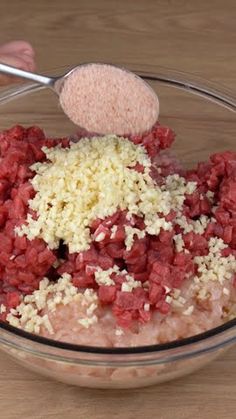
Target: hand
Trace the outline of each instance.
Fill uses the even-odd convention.
[[[23,41],[13,41],[0,46],[0,62],[6,64],[25,70],[30,71],[35,71],[35,63],[34,58],[35,54],[33,49],[31,45],[27,42]],[[0,86],[5,85],[19,81],[16,77],[8,76],[0,74]]]

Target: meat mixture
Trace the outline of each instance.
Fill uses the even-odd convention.
[[[16,126],[0,134],[0,319],[14,326],[39,335],[66,342],[107,347],[128,347],[168,342],[201,333],[234,318],[236,314],[236,153],[228,151],[210,156],[209,161],[200,163],[193,170],[185,170],[175,158],[170,157],[167,150],[176,136],[172,130],[157,123],[150,132],[139,136],[120,136],[110,135],[85,138],[78,135],[76,142],[66,138],[47,138],[40,128]]]

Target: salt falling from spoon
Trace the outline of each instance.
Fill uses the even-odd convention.
[[[98,134],[115,134],[119,135],[132,134],[140,134],[151,129],[158,119],[159,111],[159,102],[154,90],[139,77],[133,73],[115,66],[104,64],[87,64],[75,68],[65,79],[59,96],[61,107],[67,115],[74,123],[90,132],[94,132]]]

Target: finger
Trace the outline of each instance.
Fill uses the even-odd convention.
[[[11,41],[0,46],[0,53],[7,54],[14,54],[23,53],[32,57],[36,56],[33,48],[30,43],[29,43],[25,41]]]
[[[33,71],[35,68],[35,64],[33,59],[26,55],[19,56],[15,55],[3,54],[0,53],[0,62],[13,66],[17,68],[22,69],[28,71]],[[18,82],[20,80],[14,76],[10,76],[2,74],[0,76],[0,85],[6,85],[10,83]]]
[[[22,66],[20,68],[25,70],[28,71],[35,71],[36,67],[34,59],[26,54],[21,54],[23,55],[17,55],[17,56],[22,62]]]

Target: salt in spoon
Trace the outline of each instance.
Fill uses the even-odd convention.
[[[62,76],[56,77],[50,77],[26,71],[4,64],[0,63],[0,73],[4,73],[10,75],[30,80],[47,87],[54,91],[59,97],[61,106],[67,116],[77,125],[83,128],[87,131],[105,135],[109,134],[126,135],[131,134],[136,135],[141,134],[150,130],[157,120],[159,115],[159,104],[158,97],[149,85],[141,78],[135,74],[125,69],[113,65],[96,63],[86,64],[82,64],[72,69]]]

